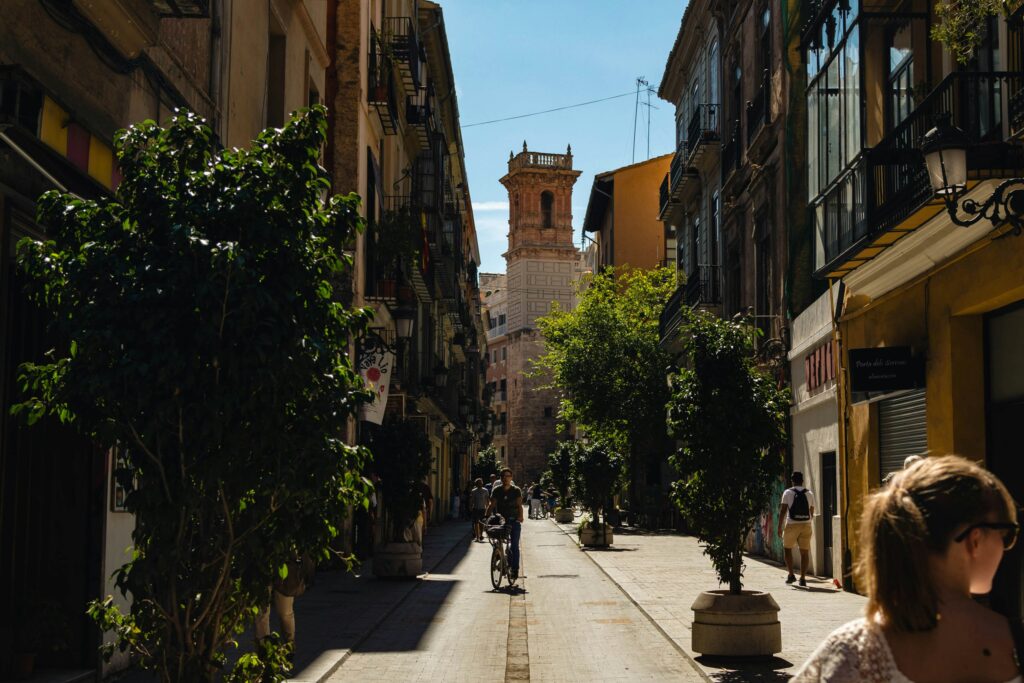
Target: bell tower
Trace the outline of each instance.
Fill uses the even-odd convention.
[[[523,484],[538,480],[546,465],[546,458],[557,442],[557,416],[561,397],[556,390],[547,388],[550,378],[529,376],[534,369],[530,362],[545,353],[544,341],[536,327],[536,319],[548,314],[556,302],[563,311],[574,307],[574,275],[579,253],[573,243],[572,210],[572,189],[581,172],[572,168],[571,145],[564,155],[530,151],[524,140],[522,152],[508,156],[508,173],[499,180],[509,192],[508,250],[505,254],[507,278],[506,293],[508,349],[507,463],[513,470],[516,481]]]

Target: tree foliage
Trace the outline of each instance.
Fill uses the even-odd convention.
[[[967,64],[975,54],[987,35],[990,17],[1003,13],[1008,17],[1022,5],[1021,0],[941,0],[935,4],[935,13],[938,20],[932,27],[932,38],[944,44],[959,64]]]
[[[326,110],[319,106],[294,117],[283,129],[264,131],[248,150],[220,150],[210,127],[191,113],[178,113],[165,129],[150,120],[118,133],[117,154],[124,179],[114,198],[88,201],[50,191],[39,201],[39,222],[47,228],[48,242],[25,240],[19,245],[19,265],[28,276],[30,295],[52,313],[55,337],[70,340],[68,348],[51,351],[51,363],[23,366],[21,379],[28,398],[17,408],[32,420],[50,412],[72,422],[103,447],[119,446],[129,466],[116,474],[130,490],[124,505],[135,515],[133,559],[116,572],[117,587],[132,598],[130,612],[121,614],[110,600],[92,605],[90,612],[144,668],[156,670],[163,681],[208,681],[221,676],[227,649],[269,599],[269,587],[299,552],[324,557],[348,506],[365,503],[369,484],[359,475],[368,452],[345,443],[347,421],[369,396],[346,354],[351,338],[364,328],[369,313],[339,304],[335,289],[353,265],[346,253],[361,225],[357,196],[323,198],[331,186],[317,159],[326,134]],[[266,680],[280,680],[282,657],[266,655]]]
[[[770,503],[773,485],[783,473],[782,451],[786,443],[786,425],[790,400],[788,389],[780,388],[772,377],[755,366],[752,344],[752,331],[748,325],[725,321],[707,313],[686,311],[681,333],[684,366],[672,379],[672,396],[668,405],[670,433],[683,444],[671,459],[682,476],[673,486],[674,498],[711,559],[720,581],[736,594],[742,589],[742,554],[746,536]]]
[[[591,513],[591,527],[595,529],[603,529],[603,511],[606,504],[622,485],[626,461],[610,442],[598,439],[579,444],[573,449],[572,468],[572,486],[574,493],[584,508]]]
[[[592,276],[581,287],[578,306],[572,311],[555,310],[537,321],[545,340],[546,352],[537,362],[538,370],[551,373],[553,385],[563,392],[559,417],[566,422],[575,422],[587,433],[612,444],[621,451],[636,454],[665,431],[664,410],[668,395],[663,372],[671,359],[659,346],[659,317],[675,286],[674,272],[661,267],[654,270],[628,269],[608,269]]]
[[[574,439],[559,441],[554,451],[548,455],[548,464],[551,484],[557,492],[559,497],[558,506],[567,509],[570,505],[570,489],[572,485],[573,469],[573,462],[580,448],[580,443]]]
[[[497,449],[493,446],[488,446],[481,449],[475,462],[472,463],[471,470],[473,479],[479,478],[483,479],[485,484],[489,481],[491,474],[498,475],[504,465],[498,458],[498,454]]]
[[[383,520],[386,534],[392,541],[402,541],[405,531],[414,523],[422,505],[418,484],[429,474],[432,463],[432,448],[423,428],[414,421],[406,419],[388,419],[380,427],[366,426],[371,431],[369,445],[373,453],[373,469],[381,478],[380,487],[382,495]]]

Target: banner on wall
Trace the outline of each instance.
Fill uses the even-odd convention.
[[[359,361],[359,371],[367,388],[374,392],[375,396],[372,402],[364,405],[360,408],[360,419],[379,425],[382,424],[388,403],[388,394],[391,376],[395,361],[394,353],[380,340],[369,339],[364,342]]]

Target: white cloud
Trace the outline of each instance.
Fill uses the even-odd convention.
[[[472,207],[475,212],[479,212],[508,211],[509,205],[508,201],[485,201],[481,202],[473,202]]]

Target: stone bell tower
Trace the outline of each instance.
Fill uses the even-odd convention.
[[[536,327],[536,319],[549,313],[555,301],[564,311],[574,307],[573,280],[579,253],[573,243],[572,210],[572,189],[581,172],[572,168],[571,145],[564,155],[530,151],[524,141],[522,151],[509,157],[507,174],[500,179],[509,194],[509,244],[505,257],[507,266],[508,392],[508,440],[507,465],[513,469],[517,483],[524,485],[536,480],[546,468],[546,459],[557,441],[555,428],[560,396],[555,390],[541,388],[550,381],[543,377],[527,377],[532,370],[530,361],[544,354],[543,339]]]

